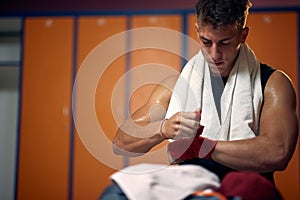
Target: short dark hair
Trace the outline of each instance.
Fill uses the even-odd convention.
[[[196,8],[197,20],[200,21],[206,25],[208,24],[213,26],[213,28],[215,28],[221,26],[231,25],[235,24],[240,29],[244,27],[246,22],[247,14],[248,16],[248,11],[252,4],[249,0],[197,0]]]

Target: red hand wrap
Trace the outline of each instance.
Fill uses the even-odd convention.
[[[171,161],[171,162],[176,163],[183,162],[183,161],[195,158],[201,158],[212,159],[211,156],[214,151],[217,141],[211,140],[200,136],[202,133],[204,127],[200,126],[195,137],[195,138],[177,140],[173,142],[171,142],[168,146],[168,150]]]
[[[172,162],[175,161],[176,163],[195,158],[201,158],[212,159],[211,156],[214,151],[217,141],[210,140],[206,138],[200,136],[193,139],[183,139],[172,142],[168,145],[168,149],[170,157]]]

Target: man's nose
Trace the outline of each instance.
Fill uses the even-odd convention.
[[[218,61],[221,57],[221,53],[219,48],[217,44],[213,44],[211,47],[210,55],[212,60],[214,61]]]

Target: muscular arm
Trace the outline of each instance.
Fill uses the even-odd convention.
[[[194,112],[180,112],[176,113],[162,124],[162,123],[165,118],[166,111],[172,94],[172,90],[177,80],[178,76],[174,76],[167,79],[155,88],[148,101],[132,115],[130,119],[124,122],[118,129],[113,142],[113,149],[116,154],[131,156],[138,156],[147,152],[152,148],[166,139],[172,139],[189,138],[194,137],[199,126],[199,116]]]
[[[160,128],[161,122],[164,118],[169,103],[170,97],[172,93],[172,89],[177,79],[177,75],[166,80],[159,85],[155,88],[146,104],[133,113],[130,119],[126,121],[118,128],[117,132],[113,141],[114,147],[114,152],[117,154],[122,154],[130,156],[135,156],[140,154],[133,154],[135,153],[144,153],[148,152],[151,148],[160,143],[165,139],[160,133]]]
[[[264,105],[262,109],[260,124],[260,135],[252,139],[240,140],[241,141],[218,142],[212,155],[214,160],[227,166],[239,170],[250,170],[260,172],[266,172],[276,170],[283,170],[285,169],[293,154],[298,137],[298,122],[296,104],[296,96],[290,80],[286,75],[279,71],[275,71],[271,76],[266,86],[264,93]]]

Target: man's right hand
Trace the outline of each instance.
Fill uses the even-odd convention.
[[[194,138],[197,133],[198,128],[200,127],[200,122],[199,124],[200,118],[200,111],[196,110],[198,111],[192,112],[178,112],[175,114],[170,118],[166,120],[161,128],[161,132],[164,136],[165,138],[177,140],[187,138]]]

